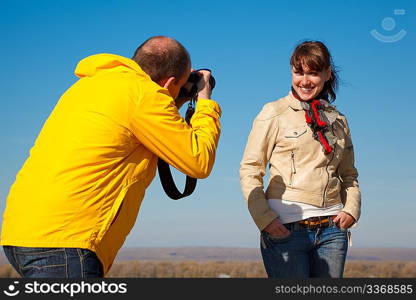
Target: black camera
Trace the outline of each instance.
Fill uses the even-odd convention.
[[[207,69],[199,69],[199,70],[192,72],[191,73],[187,81],[182,88],[181,88],[178,96],[177,99],[188,99],[192,100],[192,99],[196,98],[198,90],[197,86],[199,81],[201,80],[203,75],[197,72],[202,70],[206,70],[211,72],[211,70]],[[215,78],[211,75],[209,81],[210,86],[212,91],[214,88],[216,83]]]

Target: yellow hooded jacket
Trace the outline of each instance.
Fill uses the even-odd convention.
[[[27,247],[73,247],[90,249],[96,253],[103,265],[105,275],[108,271],[117,253],[134,224],[147,187],[155,176],[158,156],[185,174],[198,178],[207,177],[213,167],[220,131],[219,119],[221,114],[218,104],[211,100],[199,99],[189,126],[180,115],[168,90],[157,85],[134,61],[124,57],[108,54],[100,54],[85,58],[78,65],[75,72],[80,79],[64,93],[44,125],[27,159],[10,190],[4,214],[0,244]]]

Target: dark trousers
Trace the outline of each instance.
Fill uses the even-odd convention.
[[[96,278],[103,277],[103,271],[101,263],[95,253],[89,250],[78,248],[36,248],[9,246],[3,246],[4,251],[10,263],[21,276],[25,278]]]

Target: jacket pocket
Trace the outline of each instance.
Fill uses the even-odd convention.
[[[275,145],[278,150],[278,151],[283,152],[290,151],[296,149],[301,144],[305,143],[308,139],[305,139],[308,130],[306,126],[296,126],[298,127],[287,128],[283,128],[280,132],[277,137],[276,143]]]
[[[297,128],[287,129],[285,133],[284,132],[284,137],[287,138],[295,139],[298,138],[303,135],[307,132],[307,128],[304,127],[306,126],[304,126]]]
[[[131,184],[123,188],[118,196],[115,200],[110,210],[107,214],[107,216],[102,226],[97,235],[98,240],[101,240],[104,235],[108,230],[110,227],[114,222],[119,214],[126,194]]]

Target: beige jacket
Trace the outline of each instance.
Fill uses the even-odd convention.
[[[258,228],[262,231],[278,215],[270,208],[267,199],[281,199],[300,202],[314,205],[318,207],[326,207],[342,202],[344,206],[343,210],[351,215],[358,221],[360,214],[361,196],[357,179],[358,174],[354,164],[354,151],[346,118],[336,110],[334,119],[331,125],[332,131],[336,138],[333,145],[334,151],[328,155],[324,154],[321,144],[313,138],[312,132],[305,120],[305,115],[300,103],[290,92],[288,96],[274,102],[267,103],[255,119],[241,163],[240,172],[240,182],[244,196],[248,202],[248,208]],[[267,163],[270,168],[270,179],[266,192],[264,192],[263,176],[265,175]]]

